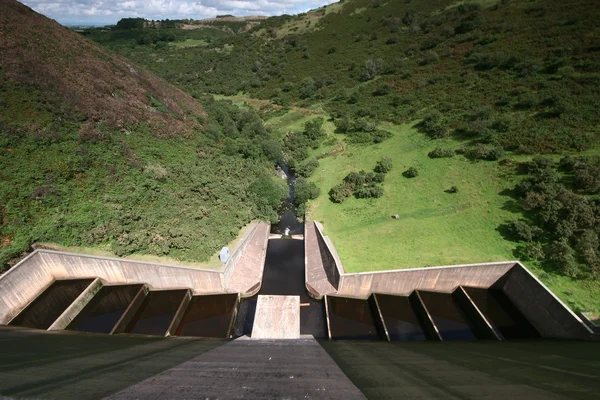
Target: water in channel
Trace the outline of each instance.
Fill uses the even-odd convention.
[[[270,239],[268,245],[261,289],[257,296],[242,301],[238,315],[235,330],[235,336],[251,335],[252,328],[258,295],[276,295],[299,296],[301,305],[300,312],[300,335],[312,335],[317,338],[326,338],[327,334],[324,303],[313,299],[307,294],[305,284],[304,241],[292,239]],[[279,213],[279,221],[271,226],[271,233],[284,235],[287,230],[290,235],[304,234],[304,224],[298,221],[294,207],[294,191],[296,178],[290,171],[288,165],[282,165],[282,170],[286,173],[289,190],[289,196]]]

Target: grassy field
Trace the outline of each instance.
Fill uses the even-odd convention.
[[[309,217],[322,222],[326,233],[332,238],[347,273],[509,260],[515,259],[513,251],[517,244],[506,240],[496,228],[503,223],[519,218],[518,212],[511,207],[512,199],[502,194],[505,189],[513,187],[517,177],[496,162],[471,162],[460,156],[442,159],[429,159],[426,154],[437,146],[456,147],[459,143],[452,141],[430,141],[410,126],[384,125],[380,127],[394,133],[394,137],[378,145],[366,146],[346,145],[342,152],[320,160],[320,166],[311,179],[321,188],[321,196],[312,203]],[[360,170],[371,171],[382,156],[392,157],[394,165],[384,183],[385,195],[378,199],[361,199],[351,198],[340,204],[331,202],[326,194],[350,172]],[[537,264],[527,264],[560,298],[576,310],[595,311],[600,310],[600,282],[575,280],[543,271]],[[419,176],[410,180],[401,174],[409,167],[418,168]],[[459,192],[455,194],[445,193],[452,186],[458,186]],[[401,216],[397,221],[391,217],[395,214]]]
[[[216,270],[221,270],[224,265],[219,258],[220,249],[216,253],[212,255],[209,261],[204,263],[196,262],[190,262],[182,261],[166,256],[159,256],[147,254],[132,254],[121,258],[129,260],[183,266],[203,269]],[[93,247],[73,246],[66,246],[55,243],[37,243],[45,249],[91,255],[91,256],[108,257],[118,258],[118,256],[110,250],[110,245]],[[232,251],[236,248],[240,240],[248,230],[252,224],[248,224],[240,230],[236,238],[226,245]]]
[[[184,41],[169,42],[168,45],[172,47],[189,47],[202,46],[207,44],[208,42],[204,39],[187,39]]]

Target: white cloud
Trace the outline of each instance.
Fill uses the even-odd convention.
[[[270,15],[293,14],[303,12],[335,2],[335,0],[192,0],[133,0],[121,1],[99,0],[22,0],[22,2],[38,12],[56,20],[63,24],[115,24],[120,18],[129,17],[141,17],[154,20],[167,19],[199,19],[212,17],[223,14],[232,14],[237,16],[254,15]]]

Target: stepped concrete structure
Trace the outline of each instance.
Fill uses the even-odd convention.
[[[46,250],[36,250],[0,277],[0,324],[7,324],[28,304],[41,292],[58,279],[100,278],[104,284],[130,284],[144,283],[154,290],[188,288],[196,294],[240,293],[243,297],[254,295],[260,287],[265,260],[270,226],[263,222],[257,222],[252,224],[241,239],[221,271],[207,270],[196,268],[135,261],[124,259],[91,256]]]
[[[533,325],[544,338],[583,339],[600,339],[597,328],[587,323],[567,306],[524,266],[517,261],[409,269],[360,273],[345,273],[343,267],[331,240],[323,234],[323,228],[317,221],[305,225],[306,288],[313,297],[318,298],[330,295],[366,299],[374,293],[386,294],[398,296],[407,296],[419,291],[431,291],[450,294],[455,292],[457,288],[464,287],[500,290]]]
[[[38,250],[0,277],[0,395],[20,398],[137,399],[240,398],[333,399],[446,398],[505,399],[590,398],[598,395],[597,359],[600,354],[599,327],[584,316],[575,314],[518,261],[347,274],[332,242],[319,223],[306,223],[303,234],[286,240],[277,235],[270,239],[270,225],[256,222],[248,229],[220,271]]]

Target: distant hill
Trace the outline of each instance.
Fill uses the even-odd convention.
[[[122,128],[129,123],[136,123],[141,120],[147,121],[150,126],[162,135],[189,134],[190,130],[202,127],[196,118],[205,116],[202,107],[187,94],[156,77],[106,51],[101,47],[14,0],[0,0],[0,65],[2,77],[13,83],[36,87],[41,98],[64,111],[65,117],[79,121],[97,122],[102,121],[113,127]],[[157,105],[164,107],[169,112],[157,112]]]

